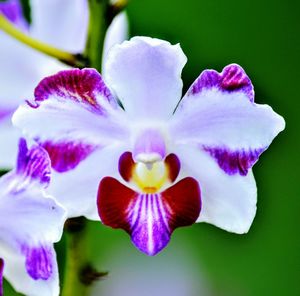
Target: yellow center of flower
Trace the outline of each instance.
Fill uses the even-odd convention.
[[[163,161],[159,161],[151,164],[147,164],[140,162],[136,163],[133,170],[132,180],[143,192],[148,193],[154,193],[158,191],[168,180],[169,174],[169,169]]]

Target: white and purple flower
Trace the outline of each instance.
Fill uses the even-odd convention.
[[[13,286],[18,291],[27,295],[37,296],[42,295],[56,296],[59,295],[59,283],[57,262],[53,243],[60,240],[66,215],[65,210],[60,206],[49,196],[45,192],[45,188],[49,185],[51,168],[49,156],[43,148],[37,145],[33,146],[28,150],[25,140],[21,139],[19,145],[19,152],[16,169],[0,178],[0,259],[0,293],[1,296],[2,284],[2,271],[4,276]],[[4,262],[5,266],[3,271]]]
[[[181,100],[182,87],[181,72],[187,60],[179,45],[172,45],[165,41],[143,37],[136,37],[112,48],[105,63],[105,81],[96,70],[90,69],[62,71],[41,81],[34,92],[35,99],[20,107],[13,116],[13,122],[49,152],[54,172],[49,190],[67,210],[70,217],[84,215],[91,219],[101,219],[104,224],[116,228],[121,228],[128,232],[137,248],[148,255],[154,255],[166,246],[174,229],[198,222],[206,222],[236,233],[247,233],[255,216],[257,195],[255,181],[251,169],[263,151],[267,149],[274,138],[285,126],[284,120],[268,106],[254,103],[254,91],[250,80],[242,68],[235,64],[225,67],[221,73],[211,70],[203,71]]]
[[[14,164],[17,153],[17,145],[20,134],[18,129],[13,128],[11,121],[11,117],[13,113],[24,100],[31,97],[32,90],[43,77],[53,74],[61,70],[71,68],[53,58],[45,55],[21,43],[0,30],[0,80],[2,80],[0,98],[0,167],[5,168],[11,168]],[[33,38],[74,54],[83,52],[85,46],[88,23],[88,7],[87,0],[66,0],[62,1],[58,0],[30,0],[32,21],[29,25],[23,15],[20,0],[9,0],[4,2],[0,2],[0,14],[3,15],[19,29]],[[114,44],[121,42],[127,38],[127,16],[123,13],[117,16],[113,21],[106,35],[105,47],[103,57],[105,57],[107,50]]]

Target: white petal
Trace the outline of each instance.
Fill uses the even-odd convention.
[[[128,114],[133,117],[137,117],[146,120],[150,118],[162,118],[169,117],[173,112],[177,104],[181,97],[182,86],[181,73],[183,67],[186,62],[186,58],[179,45],[172,45],[166,41],[144,37],[134,37],[129,41],[125,41],[121,45],[117,45],[110,50],[104,67],[107,81],[119,98]]]
[[[34,187],[30,187],[30,191],[25,190],[21,192],[8,194],[0,197],[0,240],[2,243],[0,246],[0,252],[5,261],[5,266],[4,275],[11,283],[17,291],[34,296],[44,295],[55,296],[59,294],[58,273],[55,252],[52,246],[53,242],[57,242],[60,238],[62,234],[63,225],[65,220],[65,212],[53,199],[43,196],[40,188]],[[26,264],[26,254],[23,247],[27,246],[31,248],[39,248],[41,245],[46,246],[51,250],[51,256],[46,260],[51,260],[51,273],[47,274],[47,280],[39,279],[34,279],[29,274]],[[1,182],[1,190],[3,190],[3,186],[7,182]]]
[[[198,222],[206,222],[214,225],[228,231],[242,234],[248,231],[255,216],[256,210],[257,193],[256,186],[252,171],[249,172],[247,176],[233,175],[230,176],[221,170],[211,157],[200,150],[192,147],[183,146],[179,146],[176,152],[182,164],[182,168],[188,175],[197,179],[200,185],[201,192],[202,206]]]
[[[62,1],[60,0],[31,0],[32,12],[32,23],[30,32],[32,36],[42,41],[50,44],[64,50],[76,53],[80,52],[84,49],[86,38],[88,22],[88,9],[86,0],[66,0]]]
[[[222,94],[217,91],[204,93],[200,98],[184,99],[174,115],[172,125],[173,123],[172,132],[178,142],[192,142],[205,145],[220,146],[225,145],[232,149],[247,148],[255,148],[268,146],[277,134],[284,129],[285,124],[283,118],[273,111],[271,107],[252,103],[242,94]]]
[[[55,199],[66,208],[68,217],[85,216],[90,219],[95,220],[99,220],[96,203],[98,187],[102,178],[108,176],[114,176],[118,175],[118,166],[119,158],[124,151],[127,151],[125,146],[110,146],[100,151],[96,151],[83,161],[74,169],[64,173],[53,173],[51,182],[47,191],[57,198]]]
[[[53,259],[53,273],[51,277],[47,280],[35,280],[31,277],[29,275],[26,270],[25,257],[14,249],[9,248],[1,243],[0,246],[0,252],[4,259],[5,257],[5,265],[4,274],[5,278],[9,281],[16,291],[29,296],[59,296],[59,282],[58,269],[56,259],[56,255]],[[55,254],[54,248],[52,253]]]
[[[65,218],[65,212],[52,198],[44,196],[42,190],[38,186],[32,187],[28,191],[14,192],[3,196],[3,192],[7,189],[2,187],[7,184],[7,180],[2,180],[8,176],[3,176],[1,181],[0,212],[1,212],[0,221],[0,236],[2,241],[6,241],[10,244],[15,246],[17,242],[24,242],[29,241],[36,245],[41,241],[56,242],[60,239]]]
[[[115,17],[106,32],[106,33],[103,50],[103,65],[105,62],[105,60],[107,56],[108,52],[114,45],[122,43],[124,40],[128,39],[128,18],[126,13],[122,12]],[[103,70],[102,74],[105,78],[105,74]]]

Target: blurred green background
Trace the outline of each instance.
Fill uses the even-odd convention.
[[[112,230],[103,226],[99,223],[92,223],[91,227],[92,241],[91,248],[96,263],[101,269],[110,271],[110,275],[95,287],[94,295],[117,296],[146,296],[150,295],[179,296],[221,296],[300,295],[300,248],[299,229],[300,223],[299,160],[300,98],[299,94],[300,18],[300,2],[289,0],[262,1],[258,0],[248,1],[232,0],[226,1],[214,0],[204,1],[198,0],[172,1],[150,0],[132,0],[128,7],[128,12],[132,35],[146,35],[168,40],[172,43],[180,43],[188,58],[188,62],[184,70],[183,79],[186,90],[203,69],[211,68],[221,71],[225,65],[234,62],[243,66],[255,86],[257,102],[269,104],[286,119],[287,126],[285,131],[276,138],[268,151],[264,153],[254,169],[258,187],[258,208],[257,215],[249,233],[245,235],[235,235],[205,224],[198,224],[188,228],[183,228],[176,231],[168,248],[154,258],[150,258],[138,252],[132,245],[127,235],[120,231]],[[13,291],[5,295],[16,295]],[[57,249],[64,248],[62,243]]]

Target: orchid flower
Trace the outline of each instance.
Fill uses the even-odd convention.
[[[14,124],[22,129],[25,134],[34,139],[49,152],[53,169],[53,180],[48,190],[66,207],[69,217],[83,215],[91,219],[100,219],[107,226],[124,229],[131,237],[132,241],[137,248],[148,255],[155,255],[167,245],[174,229],[198,222],[206,222],[231,232],[240,233],[247,232],[255,216],[257,195],[255,181],[251,169],[262,152],[266,150],[276,135],[284,129],[285,121],[268,106],[254,103],[254,91],[250,80],[242,68],[234,63],[225,67],[221,73],[211,70],[203,71],[181,100],[182,87],[181,72],[187,60],[179,45],[172,45],[166,41],[144,37],[136,37],[112,48],[108,54],[104,67],[106,75],[105,81],[96,70],[90,69],[62,71],[41,81],[35,89],[34,99],[19,107],[13,117]]]
[[[2,270],[7,280],[13,285],[16,290],[27,295],[38,296],[55,296],[59,294],[59,283],[57,262],[53,243],[59,241],[61,237],[64,223],[66,217],[64,209],[56,203],[54,199],[45,194],[45,188],[49,185],[51,168],[48,154],[42,147],[35,145],[28,149],[25,140],[21,139],[19,145],[19,151],[16,169],[1,177],[0,182],[0,259],[0,292],[2,287]],[[5,263],[4,272],[3,269],[3,259]]]
[[[18,130],[13,128],[11,121],[11,116],[20,103],[24,102],[24,99],[31,97],[31,91],[42,78],[55,73],[61,70],[71,68],[51,57],[49,57],[19,42],[3,32],[0,32],[0,61],[1,65],[0,74],[0,78],[2,82],[0,97],[0,167],[9,168],[13,166],[17,151],[17,145],[20,134]],[[75,53],[83,52],[86,40],[88,20],[88,13],[87,0],[66,0],[62,1],[58,0],[31,0],[32,23],[29,25],[23,16],[20,0],[9,0],[5,2],[0,2],[0,12],[18,28],[32,37],[63,50]],[[127,38],[127,16],[123,13],[115,17],[110,27],[106,36],[105,49],[103,57],[105,56],[108,49],[114,44],[122,41]]]

